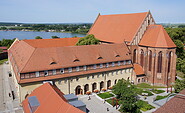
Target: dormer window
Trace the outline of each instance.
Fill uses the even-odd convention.
[[[76,59],[72,62],[79,62],[81,60],[78,59]]]
[[[60,70],[62,75],[64,73],[64,69],[63,68]]]
[[[103,68],[103,64],[100,64],[100,68]]]
[[[106,67],[108,68],[109,67],[109,63],[106,63]]]
[[[120,55],[116,55],[116,57],[120,57]]]
[[[113,63],[112,61],[112,67],[116,66],[115,65],[114,61]]]
[[[103,59],[101,56],[96,59]]]
[[[82,67],[84,68],[82,69],[87,70],[87,67],[85,66]]]
[[[67,71],[72,72],[72,68],[71,67],[67,69],[69,70]]]
[[[36,72],[36,77],[39,77],[40,73],[38,72]]]
[[[44,76],[48,76],[48,71],[44,71]]]
[[[129,59],[128,64],[131,64],[131,61]]]
[[[76,68],[76,71],[79,71],[80,69],[78,65]]]
[[[55,64],[57,63],[55,62],[51,62],[50,65]]]
[[[96,64],[95,65],[94,63],[93,68],[96,69]]]

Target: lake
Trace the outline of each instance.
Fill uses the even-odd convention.
[[[51,40],[51,36],[57,36],[61,38],[70,37],[75,37],[75,36],[79,37],[83,37],[85,36],[84,34],[68,33],[51,32],[44,32],[28,31],[0,31],[0,40],[4,38],[5,39],[9,39],[18,38],[19,40],[26,39],[35,39],[36,36],[40,36],[44,39],[48,39],[50,38]]]

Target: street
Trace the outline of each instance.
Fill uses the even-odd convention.
[[[16,94],[16,89],[13,83],[12,82],[12,77],[9,77],[8,70],[9,72],[10,68],[9,64],[4,64],[0,65],[0,113],[23,113],[22,107],[20,107],[19,99],[18,98]],[[12,98],[15,97],[14,99]]]

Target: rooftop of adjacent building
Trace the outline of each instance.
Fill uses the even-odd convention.
[[[46,83],[41,86],[37,88],[22,102],[24,111],[26,113],[33,113],[31,112],[33,109],[34,113],[84,113],[83,111],[79,110],[80,109],[73,107],[75,106],[70,105],[63,95],[64,95],[57,87],[50,84],[50,83]]]
[[[154,112],[155,113],[184,113],[185,111],[185,89],[183,90],[171,99],[165,104]]]

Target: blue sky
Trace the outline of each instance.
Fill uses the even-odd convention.
[[[185,0],[0,0],[0,22],[21,22],[44,23],[64,23],[85,22],[89,22],[93,23],[99,13],[103,15],[108,14],[119,14],[130,13],[145,12],[150,10],[156,22],[175,23],[185,23]]]

